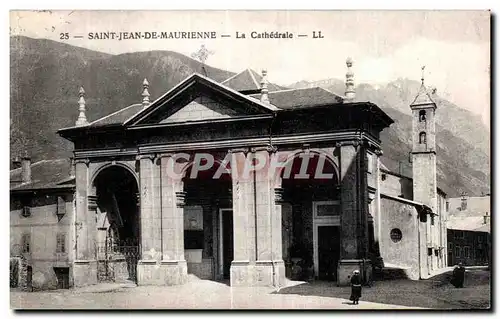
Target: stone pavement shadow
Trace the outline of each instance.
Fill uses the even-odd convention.
[[[458,289],[454,288],[449,282],[450,273],[444,273],[433,277],[427,280],[422,280],[416,281],[405,279],[398,279],[378,281],[374,281],[371,287],[363,287],[362,292],[361,302],[365,301],[377,303],[398,305],[411,307],[415,307],[439,309],[487,309],[490,302],[490,275],[488,271],[472,271],[467,273],[465,282],[466,288]],[[305,296],[312,296],[348,299],[350,298],[351,287],[338,287],[335,282],[319,281],[312,281],[310,282],[297,282],[282,288],[278,291],[271,292],[274,294],[293,294]]]

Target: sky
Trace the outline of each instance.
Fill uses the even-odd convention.
[[[420,80],[421,66],[425,65],[425,80],[428,85],[437,88],[439,95],[481,116],[486,127],[490,128],[490,13],[486,11],[249,11],[55,11],[44,12],[23,11],[10,11],[10,34],[49,39],[112,54],[154,50],[172,50],[189,56],[203,45],[213,52],[206,63],[212,66],[236,72],[249,68],[259,71],[266,68],[270,81],[284,85],[303,80],[311,81],[333,78],[344,79],[346,71],[345,59],[352,56],[356,83],[383,84],[401,78]],[[172,31],[216,31],[217,39],[174,39],[88,40],[88,32],[121,32]],[[289,32],[294,34],[294,39],[250,39],[251,31],[262,32]],[[312,39],[313,32],[321,31],[322,39]],[[236,32],[245,33],[246,39],[235,39]],[[61,33],[68,33],[69,40],[60,40]],[[221,38],[220,34],[230,34],[231,38]],[[308,38],[298,38],[297,34],[307,34]]]

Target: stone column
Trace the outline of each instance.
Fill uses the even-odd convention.
[[[244,176],[245,163],[247,159],[245,150],[233,150],[231,162],[232,189],[233,201],[233,243],[234,256],[230,271],[230,281],[231,286],[253,286],[255,283],[255,269],[256,251],[255,242],[256,232],[255,223],[254,190],[253,175],[251,172],[248,176]],[[252,154],[249,154],[249,161],[253,158]]]
[[[257,254],[256,269],[257,281],[255,284],[261,286],[279,286],[284,284],[285,274],[284,264],[282,258],[282,233],[281,206],[275,204],[274,175],[269,171],[270,159],[276,154],[270,154],[268,149],[258,149],[253,153],[255,158],[266,161],[264,168],[255,171],[255,192],[256,215],[257,227],[256,232],[257,236],[256,241]]]
[[[368,267],[369,261],[365,260],[366,256],[367,234],[366,200],[367,194],[367,186],[363,179],[364,172],[362,171],[365,167],[361,163],[362,150],[359,141],[354,141],[336,144],[340,149],[340,173],[341,195],[341,258],[338,268],[338,285],[349,285],[352,271],[358,268],[363,276]]]
[[[88,167],[89,161],[86,159],[77,159],[75,163],[76,201],[75,206],[75,226],[76,248],[75,258],[73,266],[73,270],[74,286],[78,287],[97,283],[97,270],[94,240],[96,228],[95,217],[95,210],[89,210],[89,171]],[[91,208],[95,205],[94,197],[91,197]]]
[[[153,154],[141,155],[137,158],[140,162],[140,198],[141,202],[140,207],[141,243],[141,259],[138,264],[137,275],[139,285],[155,284],[161,282],[161,278],[158,270],[161,259],[161,220],[160,191],[159,187],[160,181],[159,170],[155,162],[156,158]]]
[[[174,172],[175,162],[171,154],[163,154],[160,156],[161,166],[161,204],[162,238],[162,258],[161,263],[162,275],[164,284],[171,285],[184,284],[187,279],[187,265],[184,255],[184,206],[185,195],[183,189],[183,183],[180,175],[176,176],[168,172]]]

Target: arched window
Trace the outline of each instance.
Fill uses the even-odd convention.
[[[419,113],[419,121],[421,122],[425,122],[426,120],[426,111],[424,110],[420,110]]]
[[[426,134],[425,132],[421,132],[419,135],[419,144],[426,144]]]

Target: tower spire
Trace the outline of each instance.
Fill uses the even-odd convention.
[[[268,85],[267,74],[267,70],[262,70],[261,87],[261,96],[260,98],[261,102],[266,103],[271,103],[269,102],[268,91]]]
[[[85,91],[83,87],[80,87],[79,92],[79,115],[77,120],[75,123],[76,126],[83,126],[88,125],[88,124],[85,113],[86,109],[85,101],[84,97],[85,95]]]
[[[431,104],[436,105],[425,85],[425,65],[421,67],[421,85],[419,90],[414,100],[411,104],[412,105],[422,105]]]
[[[424,74],[425,66],[425,65],[421,67],[421,85],[424,86],[424,78],[425,72]]]
[[[349,101],[353,101],[355,97],[354,78],[354,74],[352,70],[353,61],[351,57],[346,58],[347,71],[346,76],[346,81],[345,85],[346,85],[345,95],[345,99]]]
[[[143,87],[142,98],[143,96],[142,104],[144,108],[147,108],[150,104],[150,99],[149,101],[150,94],[148,90],[149,88],[149,83],[147,79],[145,78],[143,82]]]

